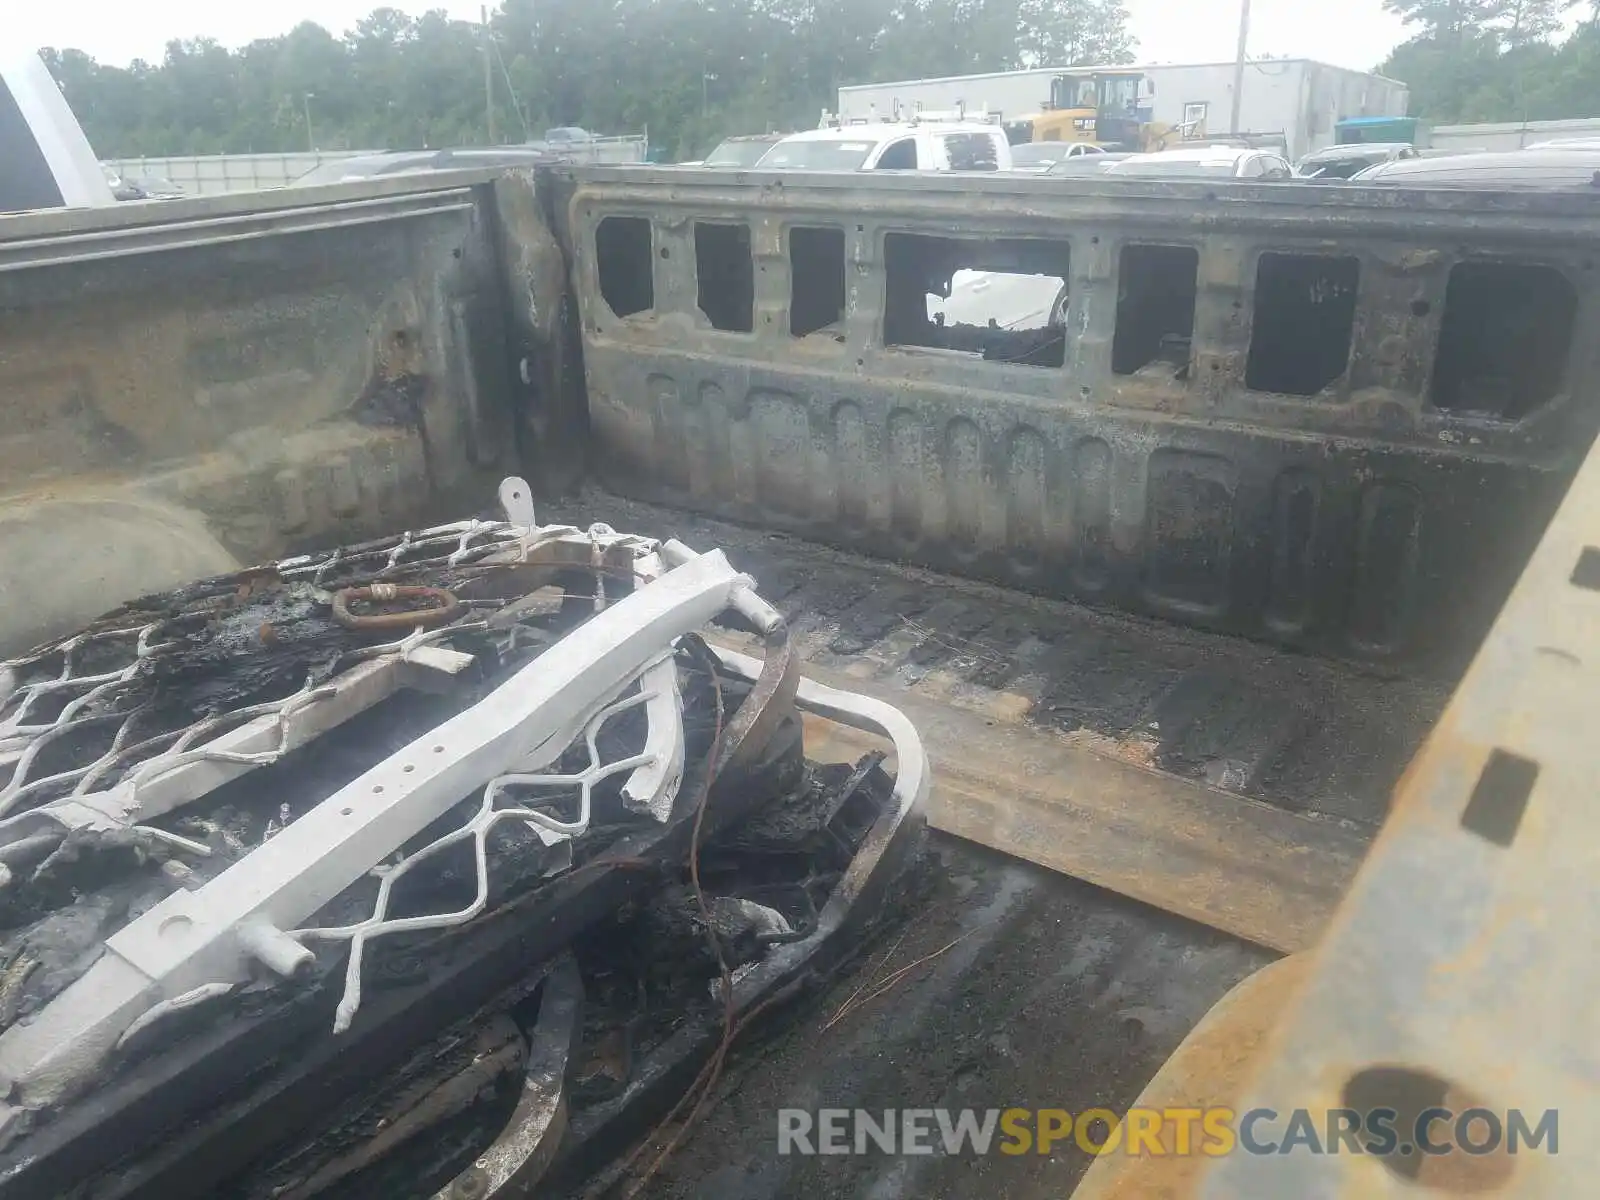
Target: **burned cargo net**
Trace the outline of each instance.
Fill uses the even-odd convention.
[[[722,556],[609,529],[537,526],[522,481],[506,481],[503,519],[468,521],[278,563],[139,600],[0,668],[0,1165],[0,1195],[117,1197],[518,1194],[547,1170],[590,1171],[661,1117],[752,1018],[837,966],[868,931],[917,831],[927,776],[916,733],[894,708],[800,680],[782,618]],[[855,764],[821,765],[805,759],[800,710],[876,733],[886,749]],[[762,659],[715,648],[701,636],[713,620],[758,637]]]

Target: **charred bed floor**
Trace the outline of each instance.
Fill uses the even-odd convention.
[[[932,831],[919,880],[924,892],[865,948],[847,976],[738,1052],[714,1108],[638,1195],[679,1200],[759,1200],[994,1196],[999,1200],[1043,1200],[1069,1194],[1090,1161],[1076,1146],[1020,1157],[780,1156],[777,1113],[784,1108],[1125,1109],[1217,999],[1276,955],[1246,941],[957,838]],[[722,546],[784,613],[807,664],[1010,719],[1016,716],[1106,753],[1370,837],[1386,814],[1390,790],[1449,697],[1449,681],[1403,676],[872,561],[793,539],[595,493],[572,508],[612,512],[630,526]]]

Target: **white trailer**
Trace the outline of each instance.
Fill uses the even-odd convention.
[[[1335,122],[1346,117],[1407,115],[1408,86],[1385,77],[1304,59],[1268,59],[1246,63],[1239,130],[1231,130],[1235,63],[1143,65],[1154,122],[1175,126],[1196,124],[1213,136],[1228,133],[1280,134],[1290,158],[1333,144]],[[1050,94],[1050,81],[1059,74],[1088,74],[1098,69],[1132,70],[1133,68],[1059,67],[840,87],[837,114],[844,121],[892,117],[897,108],[906,115],[918,108],[946,111],[964,107],[969,113],[985,112],[1010,120],[1039,111]]]

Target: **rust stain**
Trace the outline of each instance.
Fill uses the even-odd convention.
[[[576,1076],[581,1083],[590,1084],[602,1079],[618,1084],[627,1083],[630,1071],[629,1032],[622,1028],[614,1028],[605,1032],[592,1048]]]
[[[1158,769],[1157,762],[1160,746],[1159,740],[1144,731],[1135,731],[1121,738],[1111,737],[1083,727],[1064,736],[1068,744],[1149,770]]]
[[[857,763],[864,754],[880,750],[892,752],[892,744],[888,740],[811,713],[803,713],[802,718],[807,758],[820,763]]]
[[[234,599],[239,602],[244,602],[265,591],[281,586],[282,580],[274,566],[250,568],[238,574],[239,582],[236,588]]]

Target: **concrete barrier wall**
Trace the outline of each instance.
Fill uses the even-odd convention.
[[[176,183],[186,195],[199,196],[285,187],[321,164],[382,152],[376,149],[360,150],[202,156],[168,156],[108,159],[107,163],[126,178],[161,177]],[[645,134],[598,138],[586,143],[561,144],[560,153],[579,163],[624,164],[645,162],[648,145]]]
[[[109,164],[127,178],[156,177],[169,179],[189,195],[206,195],[284,187],[322,163],[355,157],[372,151],[329,151],[274,154],[151,157],[108,160]]]

